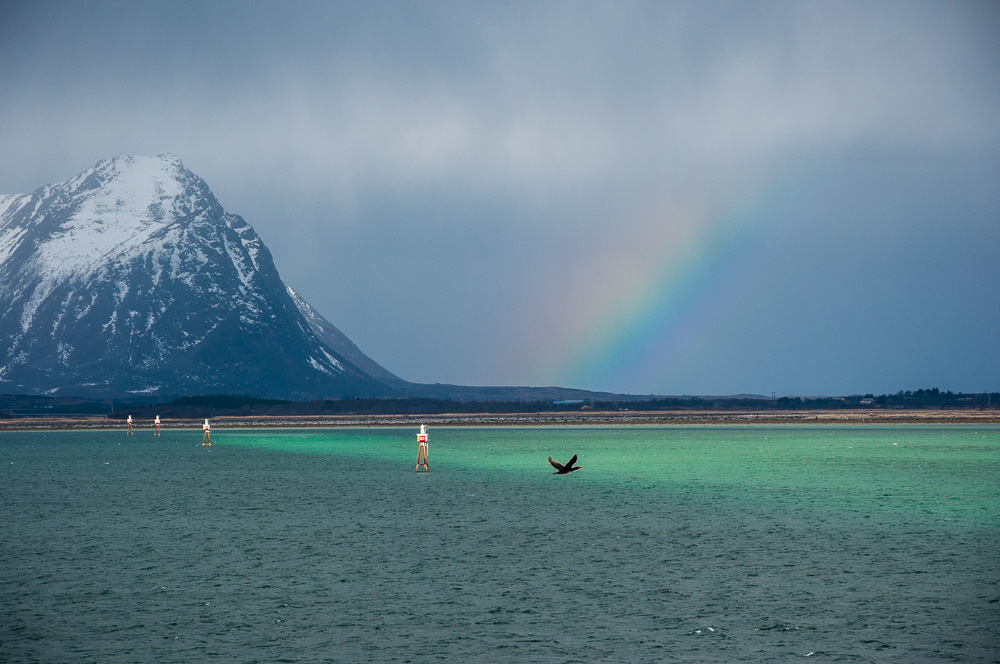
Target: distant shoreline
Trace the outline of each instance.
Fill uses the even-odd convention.
[[[220,416],[209,418],[214,429],[252,428],[418,427],[420,423],[435,426],[563,426],[796,424],[807,425],[846,424],[1000,424],[1000,409],[979,410],[941,409],[912,410],[900,409],[758,411],[754,410],[678,410],[656,411],[625,410],[621,411],[575,411],[571,412],[398,415],[306,415],[284,416]],[[0,419],[0,431],[118,429],[126,428],[123,421],[102,416],[80,417],[43,416]],[[169,429],[202,427],[203,419],[162,419],[161,427]],[[152,421],[138,420],[133,424],[137,430],[153,429]]]

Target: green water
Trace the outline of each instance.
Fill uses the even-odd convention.
[[[694,426],[630,427],[430,427],[430,473],[416,473],[416,428],[214,430],[212,448],[201,448],[201,430],[166,430],[160,439],[145,431],[7,432],[0,434],[0,662],[299,662],[651,663],[671,662],[998,662],[1000,657],[1000,426]],[[546,457],[566,461],[575,453],[583,470],[554,476]]]
[[[843,511],[871,515],[913,516],[931,520],[957,520],[966,525],[993,528],[1000,526],[1000,426],[826,426],[814,428],[791,426],[538,427],[445,427],[432,430],[431,472],[446,474],[481,472],[500,473],[531,482],[548,481],[551,470],[545,459],[550,455],[563,462],[576,453],[584,470],[564,479],[578,483],[615,486],[622,489],[694,492],[773,504],[776,508]],[[410,429],[382,429],[233,431],[216,434],[221,443],[280,451],[378,460],[401,469],[415,465],[416,443]]]

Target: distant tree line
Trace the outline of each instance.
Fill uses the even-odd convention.
[[[124,419],[129,413],[136,417],[156,416],[184,419],[218,416],[239,416],[378,415],[405,415],[545,412],[578,410],[586,405],[581,402],[559,403],[548,401],[487,401],[461,401],[433,398],[357,398],[311,401],[297,401],[255,398],[248,395],[206,395],[182,397],[163,404],[146,406],[115,414],[115,418]]]
[[[182,396],[169,401],[156,403],[149,400],[94,400],[23,395],[0,395],[0,420],[26,416],[103,414],[112,419],[163,417],[185,419],[220,416],[369,415],[409,415],[567,412],[583,410],[612,411],[622,410],[655,411],[683,409],[694,410],[822,410],[880,408],[909,409],[1000,409],[1000,393],[954,393],[933,388],[879,395],[870,394],[841,397],[652,397],[642,400],[617,401],[613,400],[462,401],[436,398],[351,398],[314,401],[300,401],[260,398],[245,394],[231,395],[226,394]]]
[[[765,410],[891,408],[917,409],[924,408],[959,409],[1000,407],[1000,393],[983,393],[973,394],[946,392],[934,388],[875,396],[871,394],[842,397],[720,398],[685,397],[666,397],[635,401],[593,400],[548,401],[461,401],[432,398],[369,399],[360,398],[314,401],[293,401],[255,398],[249,395],[209,395],[180,397],[164,404],[144,406],[131,412],[135,416],[193,418],[217,416],[366,415],[425,415],[442,414],[566,412],[584,410],[609,411],[627,410],[648,411],[684,409],[697,410]],[[122,411],[117,417],[123,418],[128,415]]]
[[[1000,407],[1000,393],[954,393],[950,391],[941,391],[937,388],[912,391],[900,391],[893,394],[874,395],[870,394],[845,397],[806,398],[798,397],[785,397],[775,400],[780,408],[807,408],[812,409],[863,408],[942,409],[995,408]]]
[[[741,398],[719,399],[693,397],[686,400],[677,398],[655,399],[642,404],[652,410],[684,407],[694,409],[749,409],[788,410],[805,409],[824,410],[880,408],[923,409],[941,409],[1000,408],[1000,393],[955,393],[932,388],[878,395],[871,394],[836,397],[792,397],[786,396],[772,399],[760,398]]]

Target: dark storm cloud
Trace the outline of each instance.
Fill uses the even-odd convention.
[[[806,351],[831,342],[817,330],[848,328],[867,338],[889,334],[919,348],[932,335],[964,335],[963,318],[981,332],[1000,321],[977,306],[995,299],[998,269],[987,261],[968,274],[965,254],[971,234],[996,247],[999,202],[980,188],[1000,173],[1000,49],[998,11],[993,3],[791,3],[779,2],[523,3],[405,2],[363,3],[76,3],[14,2],[0,9],[0,189],[11,194],[67,178],[111,154],[171,152],[209,182],[225,207],[248,218],[271,248],[284,278],[380,362],[410,380],[467,383],[531,383],[582,380],[586,374],[555,366],[550,359],[573,345],[588,306],[597,318],[627,315],[601,303],[623,299],[700,238],[727,234],[745,202],[814,181],[804,196],[814,212],[774,213],[760,224],[755,252],[731,263],[705,301],[729,303],[699,314],[718,327],[703,330],[687,351],[652,348],[648,370],[588,376],[582,387],[644,392],[785,390],[816,393],[921,387],[900,382],[941,376],[942,388],[978,389],[997,376],[981,369],[1000,360],[988,343],[968,343],[915,378],[903,370],[909,358],[872,363],[868,351],[815,352],[808,371],[763,335],[752,349],[743,345],[755,317],[746,297],[725,299],[739,288],[774,289],[772,273],[795,274],[796,284],[829,284],[848,303],[825,314],[806,304],[772,307],[773,322]],[[965,308],[951,306],[932,324],[910,310],[927,284],[914,276],[929,249],[942,287],[973,293]],[[857,274],[900,309],[875,325],[858,292]],[[902,256],[885,262],[871,252],[873,228],[877,245]],[[726,363],[771,368],[733,375]],[[872,368],[854,377],[839,369],[854,364]]]

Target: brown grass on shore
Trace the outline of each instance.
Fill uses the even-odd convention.
[[[943,409],[897,410],[882,409],[762,411],[758,410],[678,410],[656,411],[623,410],[619,411],[589,411],[534,413],[506,413],[407,415],[223,416],[210,418],[214,428],[351,427],[371,427],[378,426],[413,427],[423,424],[438,426],[529,426],[548,425],[571,426],[600,425],[673,425],[806,424],[811,425],[834,424],[1000,424],[1000,409],[974,410]],[[0,431],[23,430],[57,430],[124,429],[124,422],[100,416],[62,417],[53,416],[0,419]],[[160,419],[163,428],[201,428],[203,419]],[[152,421],[136,421],[135,429],[152,429]]]

